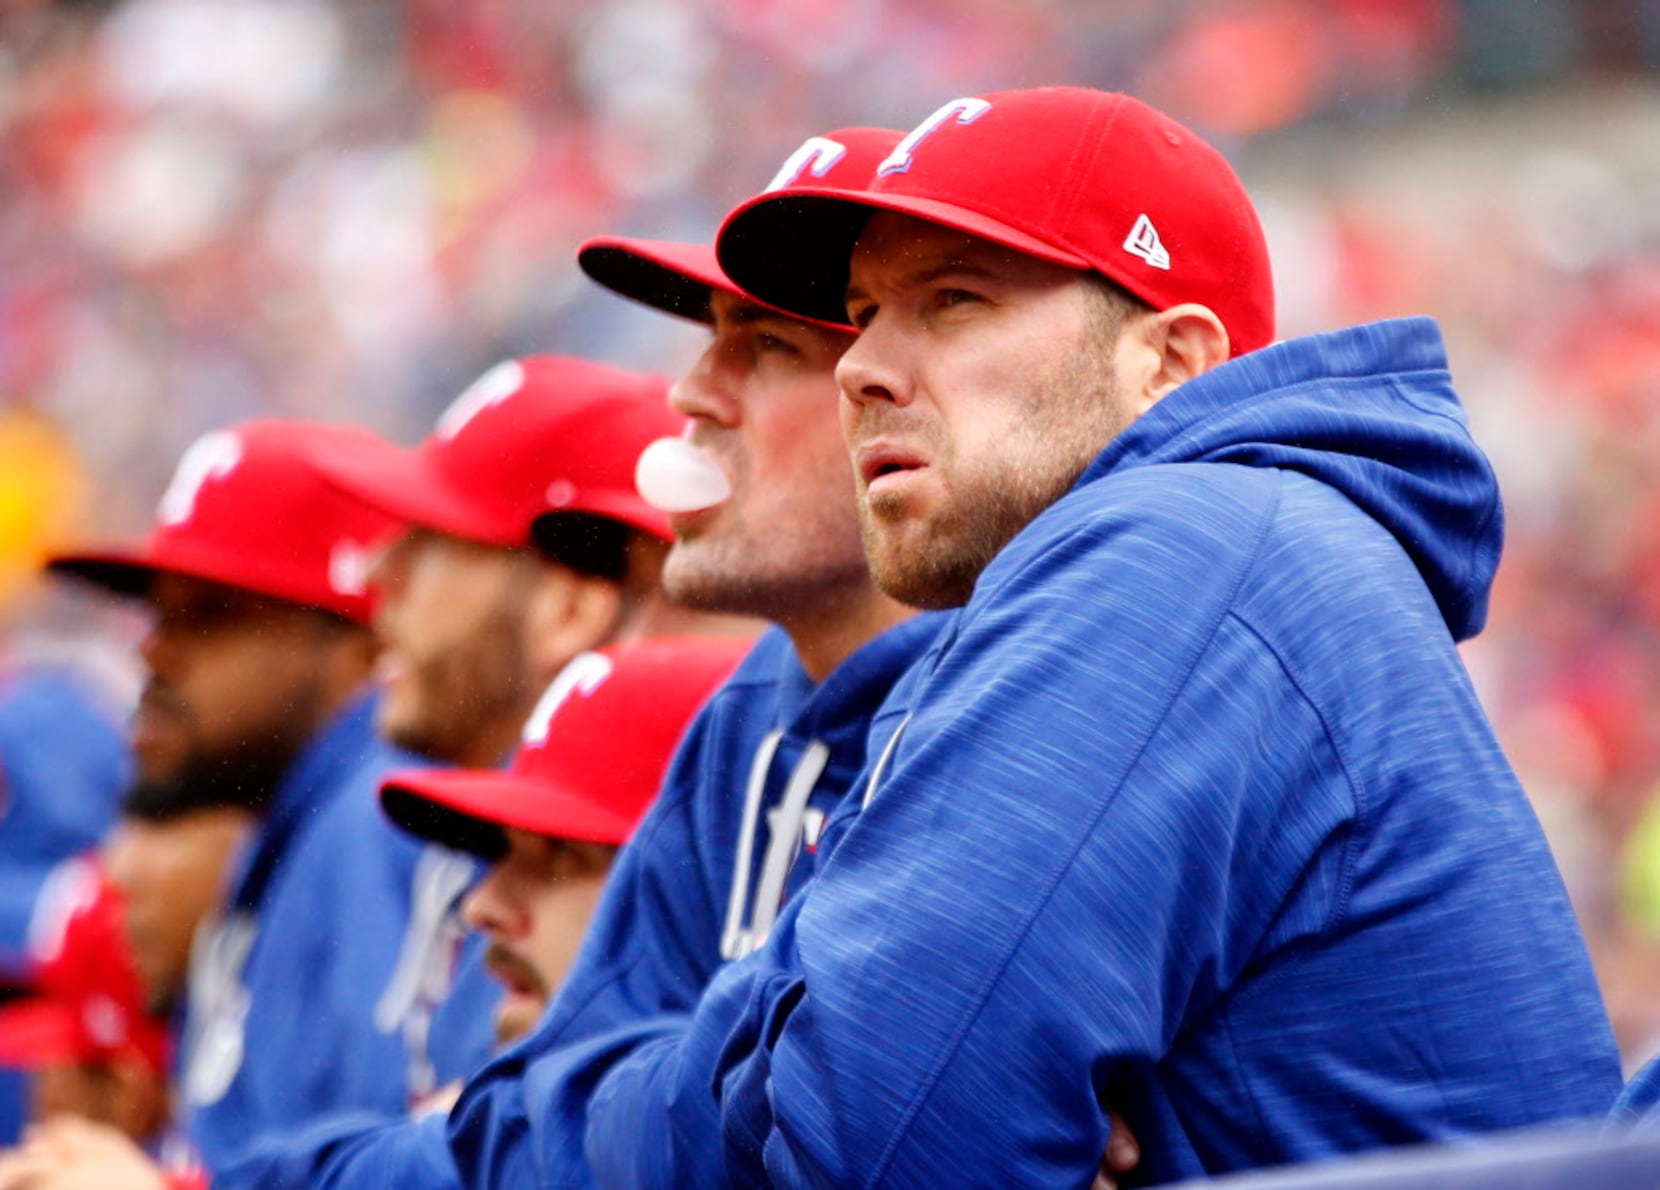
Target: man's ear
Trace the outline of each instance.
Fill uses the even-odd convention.
[[[581,573],[553,562],[537,561],[538,576],[527,611],[526,635],[532,666],[540,681],[549,681],[577,654],[604,644],[616,627],[622,608],[622,594],[618,583]]]
[[[1136,403],[1135,414],[1140,416],[1177,387],[1227,361],[1230,353],[1230,341],[1226,330],[1218,316],[1208,307],[1194,303],[1183,303],[1149,315],[1141,320],[1137,328],[1151,354],[1143,357],[1151,364],[1145,371]]]

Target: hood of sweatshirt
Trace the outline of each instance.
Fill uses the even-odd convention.
[[[1080,485],[1129,468],[1153,464],[1214,462],[1297,471],[1337,490],[1391,533],[1411,557],[1456,640],[1466,639],[1481,631],[1502,547],[1503,515],[1497,482],[1487,458],[1475,443],[1451,382],[1439,329],[1431,318],[1412,318],[1380,322],[1281,343],[1237,358],[1196,378],[1168,395],[1117,437],[1079,478]]]

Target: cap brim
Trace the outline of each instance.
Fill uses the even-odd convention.
[[[551,837],[620,845],[633,830],[633,820],[540,781],[507,771],[435,769],[390,774],[381,785],[381,804],[392,821],[411,834],[495,861],[505,852],[504,828],[513,828]]]
[[[672,314],[705,323],[713,321],[709,295],[716,289],[802,320],[837,331],[850,331],[844,316],[833,319],[807,317],[773,304],[742,288],[722,270],[713,246],[620,237],[598,237],[584,242],[578,249],[578,264],[590,278],[623,296]]]
[[[122,597],[142,599],[147,597],[158,569],[142,552],[129,550],[107,550],[75,554],[55,555],[46,559],[45,568],[51,574],[73,578],[90,583]],[[193,573],[191,577],[212,577]]]
[[[435,472],[420,452],[381,443],[382,449],[369,451],[356,444],[321,442],[307,449],[307,460],[328,483],[374,510],[406,524],[419,526],[483,544],[512,547],[525,544],[529,525],[519,526],[517,532],[508,532],[492,518],[478,513],[445,477]]]
[[[35,998],[17,1001],[0,1008],[0,1068],[33,1069],[46,1066],[78,1063],[87,1059],[92,1052],[79,1025],[75,1010],[69,1005],[45,998]]]
[[[228,555],[216,546],[188,545],[174,541],[163,555],[144,549],[112,549],[48,557],[44,567],[49,573],[87,581],[119,596],[148,599],[157,574],[178,575],[286,601],[360,623],[368,620],[370,602],[359,596],[340,596],[326,601],[318,599],[315,592],[299,588],[286,567],[258,564],[241,555]]]
[[[721,271],[711,246],[621,237],[595,237],[579,245],[577,260],[580,268],[591,279],[618,294],[673,315],[705,323],[711,322],[710,295],[716,288],[736,295],[737,288]]]
[[[1080,269],[1092,268],[1086,257],[1030,235],[994,218],[945,202],[912,196],[802,188],[760,196],[738,206],[726,219],[717,238],[717,261],[734,283],[767,304],[801,318],[847,327],[846,294],[852,252],[869,218],[878,211],[893,211],[964,232],[1053,263]]]

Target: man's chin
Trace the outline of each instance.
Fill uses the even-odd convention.
[[[506,1046],[529,1034],[535,1027],[547,1005],[547,997],[523,992],[508,992],[498,1008],[496,1020],[496,1037],[499,1046]]]
[[[864,539],[871,576],[878,588],[891,598],[912,607],[927,610],[951,609],[967,603],[984,561],[932,535],[925,526],[867,517],[864,523]]]
[[[438,760],[448,760],[447,734],[428,716],[418,713],[412,708],[396,707],[383,703],[376,719],[377,734],[394,746],[416,755]]]

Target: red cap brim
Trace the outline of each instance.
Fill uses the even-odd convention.
[[[438,769],[392,773],[381,784],[381,802],[388,816],[403,829],[417,836],[491,859],[499,858],[504,848],[502,828],[514,828],[550,837],[619,845],[633,832],[634,820],[537,779],[505,771]]]
[[[188,544],[174,541],[163,551],[114,548],[48,557],[44,568],[50,573],[84,580],[122,597],[146,599],[157,574],[164,573],[199,579],[322,610],[361,623],[369,621],[370,603],[366,596],[332,593],[325,602],[305,583],[297,582],[292,568],[264,565],[240,552],[226,553],[208,543]]]
[[[1081,269],[1093,267],[1084,256],[975,211],[936,200],[906,195],[799,188],[760,196],[736,207],[724,222],[717,237],[717,260],[739,286],[765,303],[805,319],[849,327],[845,298],[852,252],[871,214],[887,210],[955,229],[1059,265]]]
[[[72,1006],[52,1000],[37,998],[17,1001],[0,1008],[0,1067],[26,1069],[85,1062],[96,1055],[96,1049],[88,1043]]]

